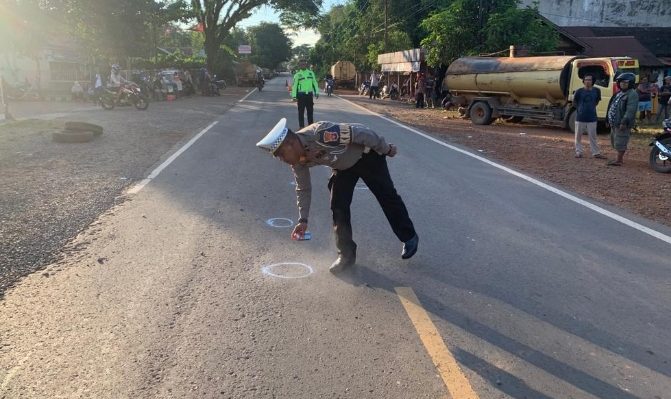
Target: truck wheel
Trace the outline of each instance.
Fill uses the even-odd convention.
[[[469,114],[470,118],[474,124],[479,125],[490,125],[493,121],[492,116],[492,110],[488,104],[482,101],[478,101],[472,105]]]
[[[577,116],[577,114],[575,110],[572,110],[570,114],[569,115],[567,123],[568,124],[567,128],[573,133],[575,133],[575,124]]]

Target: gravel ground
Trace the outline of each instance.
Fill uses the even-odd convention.
[[[671,202],[668,197],[671,187],[671,174],[656,173],[648,165],[650,134],[633,134],[625,159],[624,165],[620,167],[608,167],[605,160],[594,159],[589,156],[589,139],[584,135],[585,158],[574,159],[574,136],[570,131],[556,127],[544,127],[529,123],[510,124],[498,121],[488,126],[479,126],[458,117],[458,113],[439,109],[415,109],[414,105],[388,100],[370,100],[366,97],[355,95],[342,96],[372,110],[434,134],[445,140],[476,150],[486,157],[500,161],[516,169],[595,200],[625,209],[659,223],[671,226]],[[609,134],[601,134],[598,138],[602,153],[612,159],[616,155],[610,144]],[[662,130],[649,127],[642,131],[657,133]]]
[[[0,125],[0,217],[0,297],[20,277],[40,269],[57,258],[60,249],[98,216],[119,201],[119,196],[128,185],[145,177],[149,169],[176,145],[189,138],[235,104],[249,89],[241,88],[229,88],[219,97],[194,97],[171,102],[152,103],[146,112],[127,107],[119,108],[112,111],[96,110],[75,113],[51,120],[26,120]],[[68,119],[98,124],[104,127],[104,134],[91,142],[79,144],[63,144],[52,142],[51,133],[60,130]]]

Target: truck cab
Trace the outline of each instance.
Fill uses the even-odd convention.
[[[571,104],[571,110],[567,120],[567,127],[573,130],[575,119],[575,110],[572,105],[574,95],[576,91],[584,86],[582,80],[585,75],[592,75],[594,78],[594,86],[600,90],[601,94],[601,100],[597,107],[597,116],[600,122],[605,122],[607,115],[607,108],[611,97],[615,95],[619,90],[615,80],[618,75],[625,72],[632,72],[636,75],[638,81],[639,71],[639,64],[638,60],[627,57],[603,57],[601,58],[581,58],[575,59],[572,63],[572,71],[569,86],[569,100]]]

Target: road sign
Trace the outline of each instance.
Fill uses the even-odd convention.
[[[238,48],[238,53],[241,54],[251,54],[251,46],[249,45],[239,45]]]

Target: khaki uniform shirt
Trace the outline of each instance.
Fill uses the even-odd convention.
[[[318,165],[324,165],[336,170],[345,170],[355,165],[363,154],[372,150],[382,155],[388,153],[390,148],[385,139],[366,126],[359,124],[338,124],[331,122],[321,121],[310,125],[296,132],[299,139],[305,148],[306,154],[299,164],[292,167],[296,183],[297,202],[299,211],[299,217],[308,219],[311,201],[311,178],[309,168]]]

